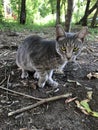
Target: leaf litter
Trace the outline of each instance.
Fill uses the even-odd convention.
[[[88,91],[90,92],[87,92],[87,98],[81,101],[76,100],[75,102],[77,106],[77,108],[79,108],[84,114],[93,116],[98,118],[98,112],[93,111],[90,107],[88,103],[88,101],[89,103],[92,98],[93,91],[92,93],[92,91]]]

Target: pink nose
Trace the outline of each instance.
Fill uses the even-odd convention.
[[[71,55],[69,54],[66,55],[66,56],[69,61],[71,59]]]
[[[70,57],[67,57],[68,60],[70,60]]]

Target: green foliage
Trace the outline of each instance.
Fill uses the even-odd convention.
[[[42,2],[44,3],[41,3],[38,10],[39,10],[41,16],[44,17],[48,15],[51,11],[50,5],[44,1]]]
[[[16,15],[18,19],[19,17],[20,10],[21,0],[10,0],[11,2],[11,6],[13,15]]]
[[[49,2],[51,9],[51,13],[54,14],[56,13],[56,0],[49,0]]]
[[[3,16],[3,1],[1,0],[0,3],[0,22],[2,22]]]
[[[30,23],[32,24],[28,24],[22,25],[18,23],[20,22],[14,22],[11,20],[10,19],[8,23],[8,19],[7,21],[2,21],[4,22],[0,23],[0,30],[5,30],[3,31],[9,30],[21,32],[23,32],[27,30],[30,31],[35,31],[35,30],[40,32],[42,30],[45,28],[50,27],[54,27],[55,26],[55,22],[51,21],[53,22],[48,22],[45,24],[39,24],[41,25],[37,24],[34,24]]]
[[[91,35],[95,36],[93,35],[98,35],[98,29],[94,28],[89,28],[89,32],[91,33]]]
[[[26,11],[27,23],[33,23],[34,22],[34,18],[35,20],[38,15],[39,18],[38,11],[38,4],[39,6],[38,0],[34,1],[36,0],[26,0]]]
[[[56,4],[57,0],[26,0],[26,24],[33,25],[37,24],[38,25],[43,25],[48,23],[52,23],[56,21]],[[72,23],[75,23],[79,21],[84,14],[85,9],[87,1],[85,0],[75,0],[74,3],[74,8],[73,12]],[[21,0],[10,0],[12,10],[14,15],[18,18],[17,21],[17,22],[19,21],[21,5]],[[62,23],[65,19],[65,16],[67,4],[67,0],[61,0],[61,21]],[[2,1],[4,0],[1,0],[0,3],[0,21],[4,20],[3,19],[3,8]],[[95,4],[96,0],[91,0],[91,4],[90,5],[91,7]],[[6,18],[6,22],[9,22],[8,18],[7,20]],[[90,16],[90,17],[93,16],[93,12]],[[13,23],[15,20],[16,19],[13,19]]]

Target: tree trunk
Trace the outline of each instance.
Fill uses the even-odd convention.
[[[60,23],[60,0],[57,0],[56,11],[56,25]]]
[[[80,25],[82,23],[83,26],[87,26],[87,20],[89,9],[90,4],[91,0],[87,0],[87,2],[85,11],[84,15],[85,14],[83,18],[80,20]]]
[[[71,21],[73,9],[73,0],[67,0],[67,5],[68,3],[67,10],[67,14],[65,16],[65,31],[68,32],[70,31],[71,25]]]
[[[2,22],[3,18],[2,9],[3,11],[3,1],[0,1],[0,24]]]
[[[55,12],[54,4],[53,0],[49,0],[49,1],[51,8],[51,13],[54,14]]]
[[[26,0],[21,0],[21,6],[20,19],[20,24],[25,24],[26,20]]]
[[[96,23],[96,19],[98,14],[98,6],[94,15],[91,23],[91,27],[94,27]]]
[[[77,24],[82,24],[83,26],[87,26],[87,19],[90,14],[96,9],[98,4],[98,0],[96,2],[92,8],[90,10],[89,8],[91,0],[87,0],[87,4],[86,9],[84,15]]]

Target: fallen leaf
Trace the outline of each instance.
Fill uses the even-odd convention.
[[[92,98],[92,93],[94,92],[90,91],[88,92],[87,93],[87,99],[80,101],[80,103],[77,99],[75,102],[77,106],[83,113],[87,115],[91,115],[95,117],[98,117],[98,112],[92,111],[88,103]]]
[[[98,117],[98,112],[92,111],[89,105],[87,100],[84,100],[79,103],[82,105],[89,115],[91,115],[95,117]]]
[[[80,104],[89,114],[91,111],[91,110],[88,103],[89,100],[87,99],[83,100],[80,102]]]
[[[65,100],[65,103],[69,103],[77,99],[77,97],[73,97],[75,98],[70,98]]]
[[[20,130],[29,130],[26,128],[20,128]]]
[[[77,106],[77,108],[79,108],[84,114],[89,115],[86,111],[83,106],[82,107],[80,103],[77,99],[75,102]]]
[[[88,91],[87,93],[87,97],[90,101],[92,98],[93,91],[92,93],[92,91]]]
[[[92,74],[90,72],[88,75],[87,73],[87,78],[90,79],[92,78]]]
[[[97,73],[93,72],[91,74],[91,71],[88,75],[87,73],[87,78],[91,79],[92,78],[97,78],[98,80],[98,73],[96,72]]]
[[[72,83],[76,83],[77,86],[83,86],[77,81],[68,79],[67,82]]]

